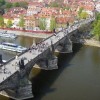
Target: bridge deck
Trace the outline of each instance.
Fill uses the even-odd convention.
[[[90,20],[91,19],[84,21],[79,24],[76,24],[71,27],[69,27],[66,29],[64,30],[67,31],[66,35],[63,31],[61,31],[49,37],[49,38],[42,42],[44,44],[46,44],[46,47],[41,49],[42,48],[35,49],[37,50],[33,49],[32,49],[30,53],[30,50],[29,50],[23,54],[18,57],[18,59],[15,59],[15,58],[9,62],[4,65],[0,67],[0,83],[1,83],[16,72],[17,70],[18,72],[19,68],[18,64],[16,64],[16,62],[19,63],[19,60],[23,58],[26,58],[26,60],[24,60],[24,64],[26,65],[31,59],[35,59],[36,57],[42,53],[43,53],[43,51],[47,49],[47,48],[51,46],[51,41],[53,45],[54,44],[64,37],[68,35],[67,34],[68,34],[73,31],[77,29],[81,24],[84,24],[89,22],[93,20],[94,19]],[[39,50],[40,49],[42,50]]]

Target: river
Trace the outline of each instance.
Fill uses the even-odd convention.
[[[8,42],[15,43],[22,46],[29,48],[32,44],[34,42],[38,42],[43,39],[36,38],[38,39],[24,36],[18,36],[18,38],[14,39],[4,38],[0,38],[0,43],[4,42]],[[1,50],[0,48],[0,54],[2,54],[3,59],[6,60],[7,60],[16,55],[16,52],[9,51],[5,50]]]
[[[59,69],[50,71],[46,71],[37,69],[33,69],[34,74],[35,74],[32,80],[33,84],[33,91],[36,97],[33,99],[27,99],[30,100],[100,100],[100,48],[87,46],[82,46],[78,44],[75,44],[73,48],[73,51],[75,52],[68,54],[60,54],[59,57],[58,62],[59,60],[58,66],[59,64]],[[9,98],[7,98],[0,96],[0,100],[9,100]],[[26,44],[29,46],[27,42]],[[23,40],[22,42],[24,43]],[[37,73],[39,74],[36,74]]]

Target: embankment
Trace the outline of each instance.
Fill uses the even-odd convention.
[[[46,38],[51,35],[52,35],[52,33],[48,33],[44,32],[45,33],[41,32],[27,32],[14,30],[10,30],[0,29],[1,33],[3,31],[7,31],[7,33],[13,33],[20,36],[22,35],[23,36],[33,37],[38,38]]]
[[[92,39],[85,39],[84,45],[94,46],[99,47],[100,47],[100,41],[99,41]]]

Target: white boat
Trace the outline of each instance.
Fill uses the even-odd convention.
[[[0,44],[0,48],[6,50],[8,50],[18,52],[22,52],[28,49],[26,48],[16,44],[7,42],[4,42]]]
[[[16,35],[12,33],[7,33],[7,31],[3,32],[0,32],[0,37],[9,38],[13,39],[17,38],[17,35]]]

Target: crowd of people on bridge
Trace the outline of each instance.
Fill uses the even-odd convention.
[[[48,38],[49,39],[50,39],[50,41],[46,41],[48,40],[46,39],[39,43],[34,44],[30,47],[28,52],[32,53],[33,54],[37,54],[37,55],[41,53],[47,49],[49,48],[47,47],[50,47],[53,43],[52,39],[51,38],[52,37]],[[24,58],[18,59],[19,58],[17,54],[15,57],[16,62],[15,60],[15,64],[13,64],[11,65],[16,67],[15,68],[17,71],[16,66],[19,68],[20,66],[20,69],[23,68],[21,69],[25,68],[24,61],[25,60],[21,60]],[[79,24],[73,24],[75,25],[70,26],[72,25],[68,25],[66,29],[61,28],[63,29],[60,31],[63,31],[63,35],[66,36],[68,32],[69,33],[71,30],[72,32],[75,28],[76,26],[77,28],[81,25]],[[3,67],[0,67],[0,73],[9,74],[11,74],[11,71],[8,71],[6,66],[5,68],[5,64],[4,63]],[[55,39],[60,40],[60,36],[58,31],[57,33],[55,29],[54,28],[54,32],[53,36],[55,36]],[[0,59],[0,63],[2,64],[2,59]],[[5,79],[4,77],[3,80]],[[51,41],[51,44],[50,42]]]
[[[33,54],[39,54],[44,51],[50,46],[54,43],[53,42],[50,38],[51,43],[47,42],[49,41],[46,42],[46,40],[43,40],[42,42],[34,44],[29,48],[29,52]],[[17,66],[21,66],[21,63],[19,63],[23,60],[21,58],[19,61],[18,56],[17,54],[15,57],[16,61],[15,64],[11,64],[14,66],[14,65]],[[70,29],[74,26],[70,27],[70,25],[67,29],[63,29],[62,27],[62,30],[65,36],[69,31],[68,29],[72,30]],[[57,38],[59,41],[60,37],[59,35],[55,30],[54,28],[54,32],[53,37],[54,35],[56,40]],[[10,72],[7,72],[7,69],[4,65],[3,67],[5,68],[2,69],[4,73],[4,74],[9,73],[9,74],[12,72],[8,71]],[[24,59],[23,62],[24,64]],[[15,68],[16,70],[16,67]]]

